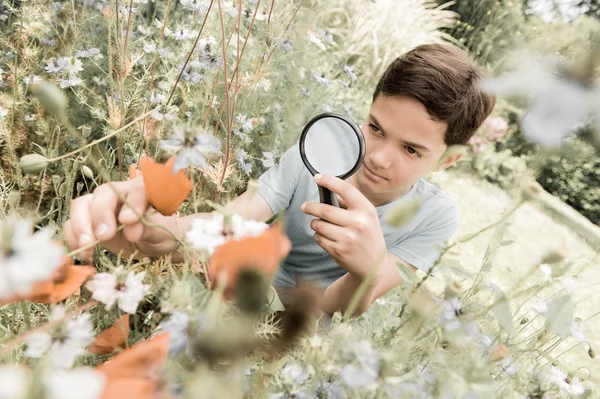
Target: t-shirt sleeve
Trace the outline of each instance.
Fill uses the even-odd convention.
[[[438,260],[441,254],[437,247],[445,247],[446,242],[451,238],[458,228],[460,217],[458,206],[454,202],[446,201],[446,206],[440,206],[440,211],[433,213],[418,226],[413,234],[388,249],[393,254],[399,257],[408,263],[419,269],[428,272],[432,265]]]
[[[304,165],[300,157],[298,143],[296,143],[283,154],[279,163],[273,166],[258,179],[260,184],[259,193],[265,200],[275,214],[288,207],[299,183],[300,178]]]

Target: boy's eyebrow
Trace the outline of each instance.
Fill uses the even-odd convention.
[[[415,143],[407,141],[403,141],[404,143],[405,144],[416,149],[420,149],[426,152],[430,152],[430,150],[426,147],[420,144]],[[385,132],[381,126],[381,125],[377,120],[372,114],[369,114],[369,116],[373,121],[379,128],[381,131],[385,133]]]

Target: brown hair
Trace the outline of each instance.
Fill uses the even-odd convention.
[[[447,123],[448,127],[445,136],[445,145],[466,144],[492,111],[496,101],[495,96],[481,89],[481,80],[488,75],[484,69],[473,64],[464,51],[450,45],[434,44],[420,45],[399,57],[390,64],[378,83],[373,95],[373,102],[379,95],[396,96],[411,96],[423,104],[433,119]]]

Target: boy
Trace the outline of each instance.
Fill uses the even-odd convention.
[[[427,271],[441,254],[434,247],[443,245],[457,229],[459,221],[458,207],[436,187],[422,178],[428,173],[447,168],[460,159],[461,155],[447,151],[450,146],[465,144],[493,110],[495,97],[481,90],[482,70],[472,64],[463,51],[447,45],[432,44],[420,46],[401,56],[388,67],[374,91],[372,107],[362,127],[366,146],[364,162],[358,172],[346,181],[330,176],[311,176],[300,159],[297,145],[290,148],[283,157],[281,164],[273,167],[260,178],[259,195],[250,196],[247,191],[230,204],[245,218],[264,221],[286,208],[285,230],[292,243],[292,250],[279,269],[273,284],[285,298],[285,288],[295,285],[296,277],[315,280],[324,287],[323,310],[329,314],[346,309],[356,289],[376,266],[378,271],[371,275],[367,289],[354,314],[364,313],[373,301],[402,282],[395,263],[402,262],[413,270],[420,269]],[[124,208],[113,190],[105,183],[93,192],[72,201],[70,217],[64,227],[65,236],[71,248],[77,248],[98,239],[112,252],[123,250],[125,257],[138,249],[137,257],[164,255],[175,251],[178,243],[162,229],[144,227],[129,208]],[[383,223],[388,212],[396,205],[419,195],[423,198],[422,207],[408,224],[397,230]],[[142,179],[113,183],[117,190],[142,214],[149,212]],[[151,223],[163,224],[182,237],[196,214],[178,219],[155,214],[147,217]],[[338,194],[346,209],[319,204],[315,181]],[[127,227],[115,234],[117,220]],[[81,256],[91,256],[91,250],[86,250]]]

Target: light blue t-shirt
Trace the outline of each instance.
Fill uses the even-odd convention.
[[[301,159],[297,142],[283,156],[280,163],[273,166],[259,178],[260,185],[259,194],[264,198],[275,214],[285,209],[284,229],[292,243],[292,249],[278,270],[273,285],[277,287],[287,287],[296,285],[296,277],[300,280],[313,280],[326,287],[345,274],[346,270],[336,263],[330,255],[318,245],[314,239],[315,232],[310,228],[310,221],[315,217],[303,213],[300,208],[304,202],[319,202],[318,188],[312,176]],[[420,269],[427,271],[439,257],[440,253],[434,246],[443,246],[458,228],[459,214],[458,206],[438,188],[421,178],[406,195],[391,203],[376,207],[379,217],[388,251]],[[424,201],[421,208],[409,223],[399,229],[391,227],[385,223],[386,214],[399,202],[408,200],[420,194]]]

